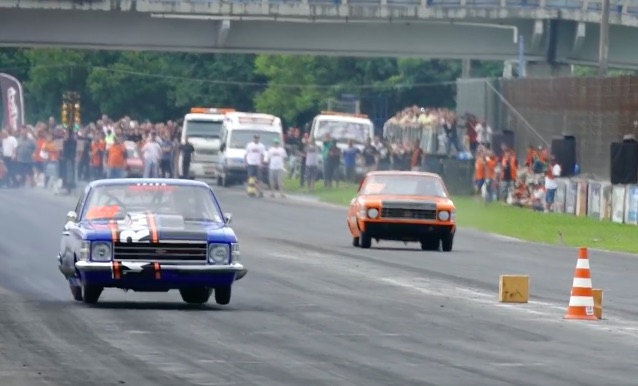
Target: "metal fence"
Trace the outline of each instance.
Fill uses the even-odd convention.
[[[528,145],[550,144],[553,138],[565,135],[572,135],[576,137],[578,162],[583,172],[602,179],[608,179],[610,168],[610,143],[621,140],[624,134],[638,135],[638,127],[634,122],[638,121],[638,77],[623,76],[610,78],[559,78],[537,79],[505,79],[490,81],[483,79],[459,81],[457,89],[457,110],[461,113],[468,112],[488,118],[494,129],[508,129],[515,132],[516,149],[519,156],[523,156]]]

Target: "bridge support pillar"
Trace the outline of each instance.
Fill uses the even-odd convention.
[[[217,22],[217,31],[216,44],[216,48],[223,48],[225,45],[226,40],[231,24],[230,20],[223,20]]]
[[[571,70],[571,66],[566,64],[552,64],[545,62],[526,62],[526,74],[528,78],[537,78],[560,77],[570,77],[572,74]]]
[[[462,62],[462,69],[461,78],[465,79],[470,78],[471,78],[472,60],[470,59],[463,59]]]

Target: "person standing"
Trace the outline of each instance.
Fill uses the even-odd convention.
[[[2,133],[2,152],[4,164],[7,170],[6,180],[7,182],[7,187],[13,187],[17,186],[16,171],[15,159],[16,157],[16,151],[18,143],[15,137],[6,129]]]
[[[119,137],[114,137],[114,141],[107,151],[107,178],[110,179],[124,178],[126,165],[127,151],[125,146]]]
[[[560,176],[562,171],[560,165],[556,161],[555,157],[552,155],[550,158],[550,164],[547,171],[545,178],[545,204],[545,213],[549,212],[553,210],[553,206],[555,199],[556,191],[558,187],[557,183],[555,179]]]
[[[180,149],[182,156],[182,174],[181,178],[188,179],[190,178],[190,165],[193,159],[193,155],[195,150],[188,137],[185,138],[185,143],[181,145]]]
[[[162,153],[160,163],[160,178],[173,178],[172,166],[173,152],[173,144],[171,141],[168,133],[164,133],[160,141]]]
[[[267,152],[269,163],[269,181],[271,193],[271,197],[275,197],[275,191],[279,192],[282,198],[285,198],[283,186],[285,171],[285,162],[288,155],[285,149],[280,144],[279,138],[273,141],[274,145]]]
[[[305,171],[307,187],[309,192],[314,190],[315,181],[317,174],[319,163],[320,153],[320,149],[312,139],[309,139],[307,144],[305,148]]]
[[[32,185],[33,181],[33,159],[36,148],[35,139],[29,138],[27,129],[22,129],[20,137],[17,142],[18,142],[16,149],[16,159],[18,174],[20,181],[20,186],[25,186]]]
[[[355,182],[356,167],[356,163],[357,157],[360,153],[359,149],[354,146],[354,142],[352,139],[348,139],[347,148],[343,150],[343,157],[345,172],[345,180],[350,183]]]
[[[162,149],[157,141],[157,136],[155,132],[151,132],[149,140],[146,143],[142,148],[142,152],[144,161],[144,178],[157,178],[158,176],[159,163],[162,157]]]
[[[262,166],[264,162],[264,158],[266,151],[265,146],[260,141],[260,136],[254,134],[253,141],[247,144],[244,160],[247,167],[247,176],[250,180],[252,176],[256,181],[256,188],[260,196],[263,196],[262,182],[260,174]]]
[[[77,140],[75,134],[72,129],[67,129],[64,133],[64,137],[62,145],[62,153],[59,165],[59,175],[62,180],[62,187],[70,194],[72,190],[76,188],[76,170],[77,148]]]

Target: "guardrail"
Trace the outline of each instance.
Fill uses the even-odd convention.
[[[541,9],[564,9],[597,12],[602,12],[602,0],[265,0],[187,0],[193,3],[214,3],[218,2],[235,3],[248,3],[265,2],[275,4],[293,4],[297,3],[314,5],[327,4],[337,5],[341,4],[360,5],[374,5],[398,7],[404,6],[409,7],[417,6],[439,8],[518,8]],[[610,14],[638,14],[638,0],[611,0]],[[175,0],[155,0],[159,2],[175,2]]]

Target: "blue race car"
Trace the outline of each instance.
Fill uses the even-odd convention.
[[[170,179],[111,179],[94,181],[87,186],[73,211],[68,213],[58,256],[59,269],[68,281],[74,299],[89,304],[97,303],[104,288],[116,288],[144,292],[165,292],[177,288],[186,304],[205,304],[213,292],[217,304],[225,305],[230,302],[232,284],[246,275],[247,271],[240,262],[239,243],[234,231],[229,227],[231,214],[223,214],[213,190],[206,184],[198,181]]]

